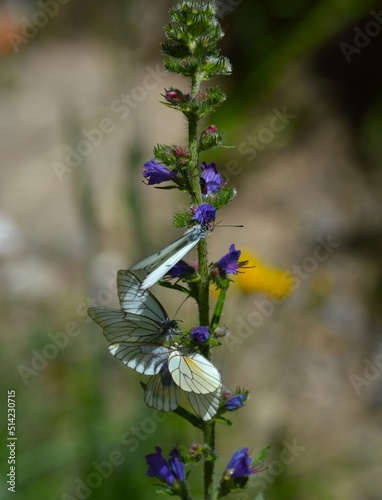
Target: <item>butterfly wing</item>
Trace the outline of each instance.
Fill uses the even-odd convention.
[[[122,310],[128,313],[137,314],[151,317],[152,319],[163,323],[169,320],[168,315],[158,300],[147,290],[141,288],[142,282],[135,274],[128,270],[119,270],[117,276],[117,282],[118,294]]]
[[[159,373],[151,378],[147,385],[145,390],[144,399],[147,405],[158,410],[166,412],[173,411],[179,406],[180,396],[180,389],[173,381],[167,369],[167,364],[165,364]]]
[[[160,372],[171,351],[169,347],[155,344],[140,344],[125,342],[120,343],[109,345],[109,350],[112,355],[124,363],[128,367],[144,375],[155,375]]]
[[[222,387],[221,384],[216,391],[210,393],[204,394],[197,394],[193,392],[187,392],[185,393],[189,402],[197,415],[205,421],[212,419],[216,414],[218,410],[220,405]]]
[[[217,390],[221,384],[221,377],[219,372],[214,365],[199,353],[190,353],[186,356],[176,349],[169,355],[168,364],[169,370],[174,381],[180,388],[187,392],[193,392],[199,394],[204,394],[213,392]]]
[[[193,248],[194,248],[199,241],[206,236],[207,229],[204,225],[197,224],[188,230],[178,239],[163,249],[147,257],[130,268],[130,271],[145,271],[146,275],[142,282],[141,287],[144,290],[152,286],[160,279],[180,260]]]
[[[105,337],[110,343],[125,342],[149,342],[154,343],[166,340],[170,337],[174,330],[172,327],[173,323],[169,320],[165,323],[161,324],[152,318],[135,314],[125,313],[124,311],[100,307],[95,307],[88,310],[89,316],[98,324],[103,328]]]

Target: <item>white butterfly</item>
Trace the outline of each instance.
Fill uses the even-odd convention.
[[[144,398],[147,405],[158,410],[167,412],[175,410],[179,406],[180,398],[180,388],[176,385],[169,371],[166,363],[159,373],[151,378],[146,387]],[[214,392],[203,394],[196,394],[192,392],[185,392],[188,400],[197,415],[205,421],[212,419],[218,411],[220,404],[222,386],[220,385]]]
[[[179,405],[180,389],[184,390],[191,405],[202,419],[208,420],[214,416],[219,408],[221,388],[221,375],[213,364],[199,353],[187,350],[179,345],[163,345],[163,342],[172,340],[173,336],[180,333],[176,322],[169,319],[167,313],[157,299],[148,291],[141,288],[141,282],[132,271],[119,270],[117,278],[118,294],[122,310],[100,307],[95,307],[88,310],[89,316],[104,329],[104,336],[110,343],[109,350],[111,354],[130,368],[144,375],[153,375],[146,388],[145,399],[148,405],[164,411],[170,411]],[[164,366],[168,372],[164,376]]]
[[[107,340],[112,344],[125,341],[136,343],[143,342],[148,343],[156,343],[165,341],[171,339],[173,335],[179,333],[178,326],[175,320],[170,320],[165,310],[156,298],[147,290],[141,290],[141,281],[131,272],[124,270],[119,270],[117,277],[117,284],[121,310],[102,307],[95,307],[88,310],[89,316],[104,329],[104,334]]]
[[[216,390],[221,384],[221,377],[219,372],[215,366],[201,354],[195,352],[187,353],[183,353],[180,349],[172,347],[172,351],[168,358],[168,369],[176,385],[185,391],[200,394],[210,393]]]
[[[174,383],[186,392],[191,392],[199,394],[207,394],[215,391],[221,386],[221,377],[219,372],[213,364],[199,353],[184,351],[178,346],[163,345],[154,343],[138,343],[126,341],[120,341],[109,346],[109,350],[112,355],[121,361],[128,367],[136,371],[145,375],[154,375],[158,374],[166,363],[168,364],[168,370]]]
[[[145,271],[146,275],[142,283],[141,288],[146,289],[154,285],[159,280],[197,244],[201,239],[205,238],[209,230],[207,225],[196,224],[185,232],[182,236],[163,249],[147,257],[131,267],[130,271]]]

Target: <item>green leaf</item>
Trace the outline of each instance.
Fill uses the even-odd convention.
[[[260,464],[260,463],[264,462],[264,461],[268,455],[271,448],[271,445],[269,445],[262,449],[258,456],[254,461],[253,463],[256,465]]]
[[[173,219],[173,224],[175,227],[182,228],[187,227],[191,225],[192,219],[191,215],[187,213],[175,213]]]
[[[225,186],[220,189],[216,194],[212,195],[206,199],[206,203],[211,203],[215,208],[217,210],[227,205],[236,195],[236,189],[233,187],[229,186]]]
[[[226,291],[225,289],[221,289],[219,293],[218,299],[216,303],[213,315],[210,324],[210,328],[211,332],[214,332],[217,327],[218,327],[223,309],[225,301],[226,295]]]
[[[232,421],[224,417],[220,416],[221,417],[216,417],[214,420],[219,423],[224,425],[231,426],[233,425]]]
[[[179,186],[175,185],[171,185],[167,186],[152,186],[156,189],[165,190],[177,189],[180,189]]]

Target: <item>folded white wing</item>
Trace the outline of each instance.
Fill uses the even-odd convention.
[[[141,287],[144,290],[154,285],[159,280],[201,240],[206,236],[208,229],[207,227],[199,224],[196,225],[187,230],[182,236],[163,249],[147,257],[130,268],[130,271],[144,271],[146,275],[142,282]]]
[[[160,372],[151,378],[146,387],[144,398],[147,405],[158,410],[166,412],[173,411],[179,406],[180,398],[180,388],[174,382],[165,364]],[[192,392],[185,392],[188,400],[195,412],[202,420],[207,421],[213,418],[216,414],[220,406],[222,386],[220,385],[216,391],[206,394],[196,394]]]
[[[137,314],[149,317],[154,321],[165,322],[169,320],[168,316],[163,307],[153,294],[147,290],[141,288],[142,282],[135,274],[128,270],[119,270],[117,276],[117,280],[118,294],[122,310],[128,313]]]
[[[140,373],[147,375],[155,375],[159,373],[169,356],[170,348],[167,346],[162,346],[147,344],[139,344],[124,342],[117,344],[113,344],[109,346],[110,353],[130,368]]]
[[[222,386],[220,385],[216,391],[210,393],[204,394],[198,394],[191,392],[185,392],[189,402],[197,415],[205,421],[212,419],[216,414],[219,408],[220,404]]]
[[[180,396],[180,389],[173,381],[167,370],[166,366],[156,375],[151,378],[147,385],[145,390],[144,399],[147,405],[158,410],[166,412],[173,411],[179,406]]]
[[[111,343],[127,341],[128,342],[150,342],[155,343],[169,339],[173,334],[177,332],[176,323],[168,319],[162,323],[145,316],[126,313],[122,311],[109,308],[95,307],[88,310],[89,316],[104,329],[104,337]]]
[[[219,372],[214,365],[199,353],[192,353],[185,355],[175,349],[170,355],[168,359],[168,368],[175,383],[182,389],[187,392],[193,392],[199,394],[204,394],[213,392],[217,390],[221,384],[221,377]]]

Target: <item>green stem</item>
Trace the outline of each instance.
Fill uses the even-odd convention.
[[[213,493],[214,487],[214,478],[215,460],[206,460],[204,463],[204,500],[212,500],[214,495]],[[203,431],[204,443],[208,445],[212,451],[215,449],[215,423],[213,420],[205,423],[205,427]]]
[[[198,262],[199,266],[198,270],[200,278],[197,302],[199,313],[199,324],[203,326],[209,325],[209,283],[208,250],[206,240],[202,239],[198,244]],[[197,117],[190,117],[188,125],[188,131],[190,162],[190,182],[192,190],[192,200],[194,204],[199,205],[202,203],[202,195],[200,181],[199,152],[198,145]],[[211,500],[213,496],[214,478],[214,468],[215,462],[207,459],[204,463],[204,500]],[[212,451],[215,447],[215,425],[213,421],[204,423],[203,431],[204,443],[208,445]],[[191,96],[195,97],[200,90],[200,86],[202,79],[202,74],[197,73],[192,77]],[[203,354],[209,359],[211,358],[210,351],[206,350]]]

